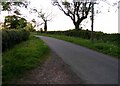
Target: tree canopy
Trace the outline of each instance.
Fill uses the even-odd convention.
[[[55,6],[58,6],[60,10],[64,12],[64,14],[70,17],[73,22],[74,26],[75,24],[75,29],[79,29],[79,26],[82,21],[87,18],[88,15],[91,9],[92,3],[93,2],[89,2],[89,4],[87,1],[83,2],[75,2],[74,0],[71,2],[70,2],[66,0],[61,2],[57,0],[53,0],[53,3],[51,3]]]
[[[80,24],[81,26],[82,21],[86,19],[88,16],[90,11],[91,13],[92,9],[92,5],[97,2],[98,4],[97,6],[99,6],[99,2],[100,3],[103,2],[107,4],[109,6],[115,7],[114,6],[116,7],[118,4],[119,1],[120,3],[120,0],[116,0],[111,3],[107,0],[52,0],[53,7],[54,6],[58,6],[58,7],[66,16],[70,17],[75,27],[75,29],[79,29]],[[102,9],[100,6],[99,9],[96,9],[96,13],[100,13],[101,12],[100,9]],[[110,9],[108,9],[108,12],[110,12]]]
[[[0,1],[0,14],[2,10],[3,11],[8,11],[8,13],[12,11],[16,14],[19,15],[21,15],[20,10],[16,7],[22,7],[27,8],[30,2],[26,1],[28,0],[23,0],[20,2],[16,2],[9,0],[4,0],[6,1],[1,2],[3,1]]]
[[[24,7],[27,8],[28,4],[28,2],[24,0],[25,1],[19,2],[11,2],[8,0],[7,0],[3,2],[0,2],[2,6],[2,11],[11,11],[12,10],[11,7],[14,6]]]
[[[5,19],[4,23],[4,27],[8,29],[20,29],[26,27],[27,23],[27,20],[24,18],[18,17],[20,16],[13,15],[11,16],[6,16]]]
[[[31,32],[35,31],[34,26],[33,27],[32,23],[28,22],[26,27],[26,31],[27,30]]]

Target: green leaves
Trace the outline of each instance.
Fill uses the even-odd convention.
[[[11,11],[12,10],[11,7],[14,6],[24,7],[27,8],[27,7],[29,3],[30,2],[28,2],[25,0],[23,1],[19,2],[21,1],[17,2],[9,2],[11,1],[0,2],[2,6],[2,11]]]
[[[4,27],[7,29],[19,29],[23,28],[27,26],[27,20],[24,18],[18,17],[20,16],[13,15],[11,16],[6,16],[5,18]]]
[[[2,11],[11,11],[11,2],[2,2],[1,6],[2,4]]]
[[[35,31],[34,27],[33,27],[32,23],[28,22],[26,28],[25,29],[31,32]]]

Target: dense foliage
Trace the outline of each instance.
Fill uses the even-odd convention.
[[[64,35],[69,36],[82,38],[86,39],[90,39],[91,37],[91,31],[87,30],[70,30],[66,31],[49,31],[46,33],[53,34]],[[93,32],[94,36],[94,40],[97,40],[107,42],[111,42],[118,45],[120,42],[120,34],[114,33],[116,34],[108,34],[101,32]]]
[[[13,6],[23,7],[27,8],[28,4],[27,0],[22,0],[22,2],[16,2],[8,0],[4,0],[4,1],[0,3],[1,9],[3,11],[11,11]]]
[[[19,29],[23,28],[27,26],[27,20],[24,18],[14,15],[10,16],[6,16],[5,18],[4,27],[7,29]]]
[[[15,45],[19,43],[28,39],[29,37],[29,32],[25,30],[17,30],[13,29],[9,30],[3,29],[2,32],[2,51],[4,51],[8,49],[13,47]]]
[[[31,24],[33,23],[28,22],[26,27],[25,28],[27,31],[34,32],[35,30],[33,25]]]

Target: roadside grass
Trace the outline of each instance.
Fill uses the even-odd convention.
[[[47,45],[45,45],[43,41],[38,38],[34,37],[35,36],[30,36],[29,40],[28,40],[17,45],[15,45],[15,47],[7,51],[3,52],[2,59],[2,66],[3,64],[2,73],[2,78],[3,84],[7,84],[7,83],[11,82],[11,81],[21,77],[23,74],[29,70],[30,70],[36,67],[41,65],[47,58],[49,54],[49,50],[50,51]]]
[[[118,45],[111,43],[108,42],[106,43],[102,41],[97,41],[97,40],[93,42],[91,42],[91,40],[81,38],[73,37],[62,35],[55,35],[51,34],[53,35],[49,34],[39,34],[42,35],[47,36],[59,39],[74,43],[88,48],[92,49],[105,54],[118,58],[120,58],[120,47],[119,49]]]

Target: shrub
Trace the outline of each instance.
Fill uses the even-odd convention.
[[[3,31],[2,29],[2,51],[4,51],[8,49],[13,47],[15,45],[23,41],[26,41],[29,37],[29,32],[25,30],[17,30],[13,29],[9,30],[4,29]]]

